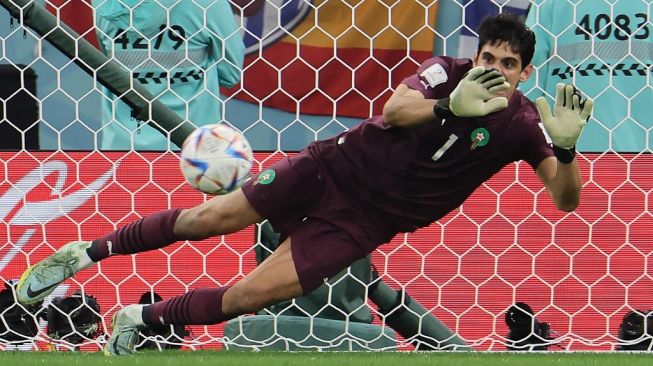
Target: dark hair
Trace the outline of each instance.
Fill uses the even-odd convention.
[[[547,350],[551,342],[551,332],[549,323],[539,321],[534,315],[532,308],[527,304],[522,302],[518,302],[509,308],[505,315],[505,322],[509,329],[506,346],[508,350],[521,351]]]
[[[479,41],[478,50],[479,54],[483,46],[487,44],[494,45],[504,42],[509,44],[513,52],[519,53],[522,61],[522,68],[531,63],[534,52],[535,42],[535,34],[527,27],[519,16],[508,13],[502,13],[495,16],[487,16],[481,23],[478,29]]]
[[[620,344],[617,350],[653,350],[653,311],[651,310],[644,311],[638,310],[634,311],[630,311],[624,316],[619,329],[619,336]]]
[[[82,344],[87,341],[96,339],[103,332],[102,325],[102,320],[100,316],[100,307],[95,296],[77,291],[70,296],[53,298],[44,317],[47,321],[47,334],[53,339],[65,341],[74,345]]]
[[[16,302],[15,295],[14,284],[9,282],[4,282],[5,288],[0,291],[0,344],[8,343],[17,344],[29,343],[38,333],[38,321],[36,316],[42,305],[42,301],[32,305],[23,306]]]

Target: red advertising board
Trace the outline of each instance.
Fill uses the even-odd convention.
[[[438,222],[413,234],[399,236],[373,254],[373,261],[387,283],[396,288],[404,286],[412,296],[467,340],[477,341],[480,349],[504,349],[497,341],[507,333],[502,314],[515,301],[527,301],[559,335],[568,337],[566,346],[572,349],[609,349],[617,334],[619,322],[629,308],[653,309],[653,263],[650,259],[653,248],[649,233],[653,226],[649,200],[653,179],[648,172],[653,160],[650,155],[584,155],[580,163],[585,183],[581,205],[575,213],[567,214],[555,210],[531,168],[525,163],[508,166],[474,194],[463,206]],[[82,239],[89,240],[145,215],[171,207],[190,207],[207,199],[184,182],[175,153],[24,152],[14,153],[2,152],[0,156],[0,278],[7,280],[18,278],[28,265],[37,262],[68,241]],[[94,268],[82,272],[57,290],[59,295],[72,292],[83,285],[86,292],[97,296],[106,321],[120,306],[137,302],[143,292],[154,290],[166,299],[192,288],[232,284],[255,266],[252,244],[256,242],[255,228],[251,227],[239,233],[198,242],[179,243],[159,251],[110,258]],[[220,326],[193,328],[193,336],[210,347],[219,347]],[[282,154],[257,153],[256,172],[280,158]]]

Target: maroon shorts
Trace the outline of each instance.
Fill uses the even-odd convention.
[[[344,197],[332,181],[317,164],[308,151],[302,151],[299,155],[281,160],[259,174],[243,185],[242,189],[249,202],[258,213],[267,219],[283,238],[290,236],[293,261],[305,294],[310,292],[357,260],[363,258],[383,242],[377,242],[366,234],[374,230],[374,226],[363,211]]]

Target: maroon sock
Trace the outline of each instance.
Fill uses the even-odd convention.
[[[86,250],[91,259],[96,262],[115,254],[131,254],[161,248],[171,244],[181,239],[174,234],[174,225],[182,209],[171,209],[158,212],[131,223],[121,228],[93,241],[92,245]]]
[[[148,305],[143,308],[143,319],[146,324],[160,324],[164,325],[168,324],[179,325],[207,325],[216,324],[231,318],[233,316],[225,316],[222,311],[222,299],[225,292],[231,286],[226,286],[218,288],[203,288],[192,290],[185,294],[163,301]]]

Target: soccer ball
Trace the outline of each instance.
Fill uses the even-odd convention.
[[[234,129],[222,124],[201,126],[188,136],[182,146],[180,164],[182,172],[186,180],[195,188],[204,193],[216,195],[226,194],[240,187],[248,177],[252,166],[253,154],[250,144],[242,134]]]

